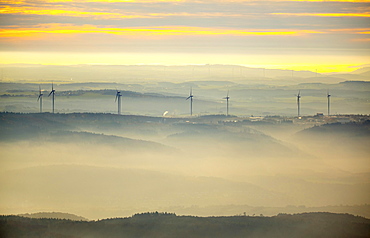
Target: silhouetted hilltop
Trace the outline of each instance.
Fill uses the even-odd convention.
[[[166,142],[169,144],[175,143],[179,145],[187,145],[193,148],[203,149],[208,153],[212,153],[226,156],[235,153],[241,153],[256,158],[263,158],[271,156],[290,157],[293,155],[293,151],[299,154],[300,158],[307,157],[304,153],[293,150],[282,142],[257,130],[235,123],[235,125],[229,125],[226,123],[213,124],[203,123],[177,123],[173,125],[175,126],[179,132],[172,134],[167,137]],[[269,147],[269,150],[264,149]]]
[[[84,221],[79,221],[48,219],[35,219],[13,216],[4,216],[0,217],[0,231],[2,237],[136,237],[180,237],[261,237],[272,237],[276,238],[283,237],[323,237],[327,238],[364,237],[368,237],[370,230],[370,220],[364,218],[346,214],[320,213],[308,213],[291,215],[287,214],[282,214],[272,217],[254,217],[244,216],[222,217],[205,217],[177,216],[173,214],[155,212],[135,215],[130,218],[119,218],[88,222]]]
[[[17,215],[21,217],[34,218],[40,218],[57,219],[63,219],[77,221],[87,221],[89,220],[83,217],[72,214],[59,212],[40,212],[38,213],[34,213],[28,214],[30,213],[22,214]]]
[[[335,165],[343,166],[342,162],[344,162],[347,158],[351,158],[350,162],[348,162],[346,166],[357,166],[358,168],[362,168],[368,164],[370,136],[370,120],[355,122],[325,124],[306,129],[299,132],[294,135],[294,139],[300,142],[314,154],[323,158],[331,158]]]
[[[77,130],[81,128],[113,128],[137,126],[139,124],[145,124],[162,123],[164,118],[147,116],[131,115],[123,115],[99,113],[72,113],[62,114],[40,113],[14,113],[0,112],[0,129],[4,130],[7,129],[11,130],[23,128],[26,129],[50,131],[51,130]],[[181,119],[166,118],[166,121],[172,121],[181,120]]]
[[[0,140],[5,140],[28,139],[33,138],[41,134],[49,131],[66,130],[74,129],[74,127],[67,125],[62,121],[58,121],[51,117],[47,114],[32,114],[10,113],[0,113]]]
[[[351,72],[354,74],[361,74],[365,73],[370,72],[370,67],[364,67],[357,69]]]
[[[72,75],[82,81],[96,82],[107,81],[124,81],[163,80],[163,78],[170,78],[177,81],[183,81],[195,77],[198,79],[210,80],[215,78],[221,80],[227,80],[232,76],[231,71],[234,67],[239,69],[235,71],[235,76],[242,77],[241,70],[243,71],[243,75],[250,77],[262,77],[262,68],[253,68],[241,66],[216,64],[212,65],[190,65],[176,66],[154,65],[67,65],[63,66],[57,65],[20,64],[9,64],[0,66],[7,72],[8,77],[14,80],[21,80],[28,79],[33,81],[43,79],[51,81],[52,79],[62,81],[70,81]],[[269,77],[280,77],[290,75],[291,70],[265,69],[266,73]],[[316,75],[316,73],[308,71],[295,71],[295,76],[300,77],[308,77]],[[109,79],[107,79],[107,72],[109,72]]]
[[[336,136],[339,134],[343,134],[347,136],[354,137],[370,137],[370,120],[365,120],[367,121],[360,122],[340,123],[340,122],[321,125],[322,126],[317,126],[303,130],[303,131],[297,133],[298,136],[304,136],[309,134],[312,135],[317,135]]]
[[[87,132],[78,132],[64,131],[60,131],[54,133],[46,134],[42,141],[45,141],[59,143],[79,143],[93,145],[98,145],[118,146],[122,148],[133,150],[151,149],[156,150],[163,150],[163,152],[173,152],[176,150],[159,143],[149,141],[133,139],[118,136],[110,135],[98,134]]]
[[[174,149],[155,142],[127,138],[119,136],[99,134],[90,132],[78,131],[79,129],[90,128],[94,128],[111,123],[114,128],[120,127],[122,123],[127,126],[129,123],[141,124],[143,117],[137,116],[117,117],[117,115],[106,114],[29,114],[7,113],[0,113],[0,140],[6,141],[19,140],[36,140],[40,142],[67,143],[96,144],[115,146],[132,150],[146,150],[150,149],[158,151],[159,150],[166,152],[174,151]],[[146,120],[150,120],[150,118],[145,117]]]
[[[353,88],[364,90],[369,90],[370,86],[370,82],[367,81],[355,80],[352,79],[352,80],[341,82],[340,82],[338,86],[348,90],[349,89],[355,89]]]

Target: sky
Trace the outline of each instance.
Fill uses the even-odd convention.
[[[143,0],[0,0],[0,64],[42,64],[47,65],[104,64],[125,65],[148,64],[182,65],[193,64],[230,64],[257,67],[316,71],[320,73],[337,72],[349,72],[370,63],[370,0],[309,1],[293,0],[284,1],[276,0],[257,1],[245,0],[161,0],[157,1]]]

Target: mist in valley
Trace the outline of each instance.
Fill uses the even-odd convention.
[[[368,160],[369,124],[364,117],[352,125],[342,124],[311,126],[306,123],[280,123],[254,122],[246,118],[211,116],[184,118],[171,118],[93,113],[39,114],[1,113],[1,141],[0,145],[1,161],[1,214],[17,214],[50,211],[68,212],[92,219],[127,216],[145,211],[165,211],[180,214],[209,216],[214,215],[258,214],[273,215],[283,212],[325,211],[346,212],[369,217],[369,168]]]
[[[23,66],[4,67],[7,76],[13,76],[13,82],[1,81],[0,120],[0,194],[0,214],[20,214],[42,212],[66,212],[92,219],[128,216],[139,212],[162,211],[185,215],[214,216],[243,214],[251,215],[324,211],[346,213],[370,217],[369,198],[369,139],[369,82],[356,80],[365,79],[368,71],[360,71],[347,75],[318,75],[312,72],[254,69],[237,66],[74,66],[58,67],[62,76],[69,72],[72,80],[54,81],[55,97],[55,114],[51,114],[51,80],[37,80],[42,72],[45,77],[57,69],[53,66]],[[301,91],[301,118],[297,118],[296,94]],[[117,115],[116,92],[121,92],[121,115]],[[186,100],[190,92],[194,95],[193,116],[190,116],[190,101]],[[329,89],[331,96],[331,116],[327,117],[327,95]],[[111,72],[112,82],[101,77],[107,69]],[[226,116],[226,95],[230,95],[228,116]],[[42,94],[42,113],[40,113],[39,88]],[[28,80],[21,81],[24,73],[28,74]]]
[[[0,57],[0,237],[203,237],[370,237],[370,69],[369,0],[305,1],[298,0],[238,1],[110,0],[42,1],[23,0],[19,1],[1,1]]]

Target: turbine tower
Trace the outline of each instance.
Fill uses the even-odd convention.
[[[192,88],[190,88],[190,93],[188,97],[187,96],[186,100],[190,99],[190,113],[192,117],[193,110],[192,105],[193,107],[193,101]]]
[[[226,103],[228,104],[226,104],[227,108],[226,116],[230,115],[229,114],[229,97],[230,99],[229,95],[229,91],[228,90],[227,95],[225,98],[222,99],[226,99]]]
[[[118,99],[118,115],[122,114],[121,113],[121,96],[123,95],[121,95],[120,91],[116,90],[117,91],[116,94],[115,102],[117,102]]]
[[[328,110],[327,108],[328,112],[327,111],[328,114],[326,115],[330,116],[330,98],[331,96],[328,89],[327,92],[327,100],[328,106],[327,104]]]
[[[55,109],[55,91],[53,87],[53,82],[52,84],[52,89],[48,96],[48,98],[51,94],[52,96],[52,113],[54,113]]]
[[[300,116],[300,100],[301,96],[300,93],[300,89],[297,96],[297,100],[298,114],[298,119]]]
[[[42,91],[40,85],[39,88],[39,93],[37,101],[41,102],[40,103],[40,113],[42,113],[42,95],[43,97]]]

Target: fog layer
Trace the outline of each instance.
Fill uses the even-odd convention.
[[[180,118],[163,118],[101,114],[24,114],[2,113],[0,126],[1,134],[0,152],[1,156],[0,213],[7,214],[47,211],[59,211],[77,214],[92,219],[117,216],[126,216],[139,212],[158,210],[172,212],[181,212],[196,215],[200,213],[199,208],[214,207],[213,212],[203,212],[202,215],[232,215],[249,211],[247,206],[281,207],[281,213],[289,206],[311,207],[367,204],[369,200],[369,173],[368,160],[369,124],[362,118],[351,124],[340,124],[324,125],[311,128],[305,123],[254,123],[247,119],[218,117]]]

